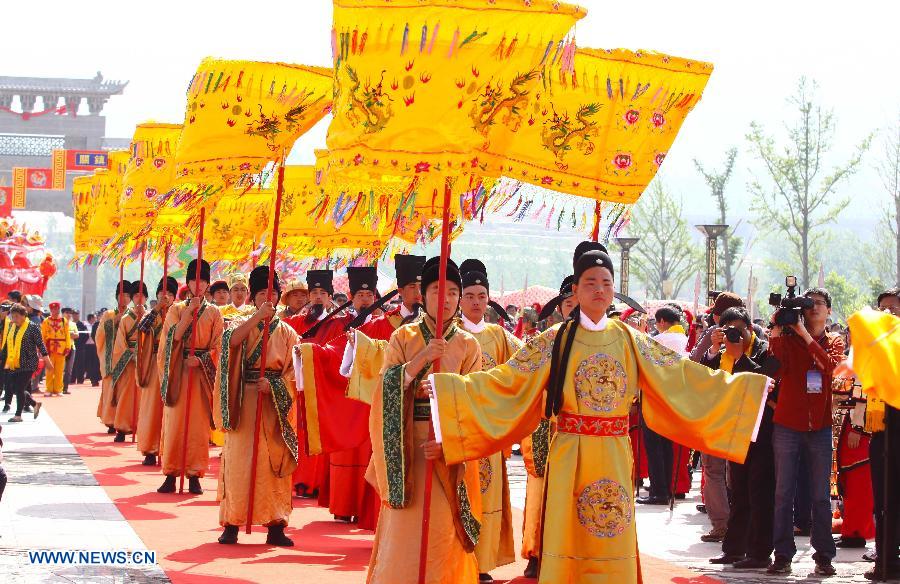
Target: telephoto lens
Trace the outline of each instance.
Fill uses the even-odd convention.
[[[724,334],[727,340],[732,343],[737,343],[741,341],[742,337],[742,332],[738,328],[733,326],[729,326],[724,329]]]

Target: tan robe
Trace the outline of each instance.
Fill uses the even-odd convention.
[[[183,363],[191,345],[192,332],[189,326],[183,339],[174,339],[174,333],[182,313],[188,309],[185,302],[179,302],[169,307],[163,326],[158,361],[161,380],[160,391],[164,404],[161,440],[162,470],[164,475],[179,475],[184,467],[187,476],[204,476],[208,469],[210,431],[213,427],[212,407],[213,399],[212,395],[223,330],[223,320],[220,312],[214,305],[203,302],[197,324],[196,347],[202,366],[193,369],[193,387],[188,386],[190,368]],[[183,457],[186,415],[190,393],[190,403],[186,456]]]
[[[132,433],[136,426],[139,418],[139,409],[140,395],[136,373],[137,331],[138,318],[132,309],[127,309],[120,320],[114,344],[112,357],[114,365],[111,375],[112,379],[112,404],[116,409],[114,424],[115,430],[128,434]]]
[[[483,513],[481,530],[475,550],[479,572],[486,573],[498,567],[515,561],[515,555],[512,522],[512,511],[506,467],[506,456],[499,451],[478,461]],[[496,324],[487,324],[484,330],[478,333],[465,329],[478,340],[482,354],[482,369],[490,369],[501,363],[505,363],[522,345],[521,341]]]
[[[159,342],[163,321],[162,316],[156,315],[152,330],[148,332],[138,332],[138,351],[137,374],[138,383],[141,389],[141,400],[139,405],[140,415],[138,420],[137,448],[143,454],[157,454],[159,449],[163,412],[163,404],[160,394],[160,381],[158,359]]]
[[[271,330],[267,347],[266,370],[272,389],[271,394],[262,396],[262,408],[254,492],[252,525],[287,524],[292,508],[292,474],[297,465],[296,391],[292,361],[292,348],[300,340],[295,330],[277,319]],[[257,378],[259,370],[262,329],[254,328],[240,348],[229,348],[231,332],[246,319],[239,316],[233,320],[222,338],[222,352],[219,364],[220,370],[227,368],[227,375],[218,375],[216,391],[220,405],[219,418],[227,437],[223,453],[217,499],[220,503],[219,520],[221,525],[246,525],[258,394],[254,384],[243,383],[247,377]]]
[[[356,384],[352,373],[347,396],[371,404],[370,427],[373,455],[366,477],[382,497],[383,505],[377,526],[367,580],[368,584],[391,584],[417,582],[422,523],[426,464],[422,444],[429,439],[429,421],[414,421],[413,410],[427,416],[427,404],[413,403],[413,397],[421,399],[420,390],[406,385],[404,379],[405,364],[426,347],[419,320],[397,329],[384,349],[382,385]],[[449,466],[437,461],[433,467],[433,476],[426,572],[426,582],[430,584],[475,584],[479,578],[472,539],[480,528],[481,507],[477,465]],[[442,370],[462,373],[481,370],[481,352],[475,338],[458,328],[451,338],[441,365]],[[377,354],[367,354],[369,350],[381,351],[381,344],[361,343],[356,346],[354,365],[368,366]],[[399,397],[401,412],[389,407],[391,396]],[[467,498],[460,499],[459,492],[467,493]],[[429,332],[434,330],[429,321]]]
[[[95,338],[96,349],[100,366],[101,378],[101,392],[97,410],[97,415],[105,426],[113,427],[115,422],[115,407],[112,402],[112,395],[113,389],[111,375],[114,366],[113,355],[114,342],[121,316],[118,310],[108,310],[100,318]]]

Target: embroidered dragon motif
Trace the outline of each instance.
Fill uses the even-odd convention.
[[[527,83],[538,76],[538,71],[532,71],[520,74],[513,78],[506,90],[498,82],[497,86],[487,83],[483,93],[473,106],[470,116],[476,129],[483,135],[487,135],[496,118],[503,112],[507,112],[502,122],[509,126],[512,131],[516,131],[521,121],[520,107],[528,100],[528,94]]]
[[[349,91],[349,103],[347,113],[347,117],[353,126],[361,125],[369,135],[383,130],[393,115],[389,96],[383,92],[383,79],[385,71],[382,71],[382,76],[377,85],[371,86],[367,84],[363,89],[358,75],[354,69],[348,66],[347,71],[348,77],[353,84]]]
[[[274,143],[277,135],[281,132],[280,123],[276,116],[267,116],[263,111],[262,104],[259,104],[259,119],[248,124],[246,134],[252,136],[259,136],[266,140],[270,149],[274,151],[278,148]]]
[[[325,96],[320,96],[311,101],[307,101],[306,96],[300,102],[289,109],[284,117],[287,129],[289,132],[293,132],[296,128],[305,118],[306,114],[314,105],[322,100]]]
[[[576,113],[573,120],[568,113],[559,114],[554,109],[552,117],[546,122],[542,134],[542,140],[544,147],[553,152],[557,159],[562,160],[567,152],[573,148],[573,140],[580,137],[580,142],[577,146],[578,150],[586,156],[591,154],[595,148],[591,138],[596,135],[597,122],[590,119],[599,112],[601,106],[597,102],[581,106]]]

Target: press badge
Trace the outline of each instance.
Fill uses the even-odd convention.
[[[807,394],[818,394],[822,393],[822,373],[818,370],[814,369],[812,370],[808,370],[806,378],[807,390]]]

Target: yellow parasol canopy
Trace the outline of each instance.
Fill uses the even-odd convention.
[[[492,128],[488,152],[484,158],[489,172],[556,191],[593,199],[621,203],[634,203],[656,174],[687,115],[699,101],[713,68],[712,64],[646,51],[576,49],[573,59],[562,59],[543,74],[541,88],[522,110],[523,123],[517,125],[497,124]],[[492,148],[497,143],[513,144],[507,151]]]

